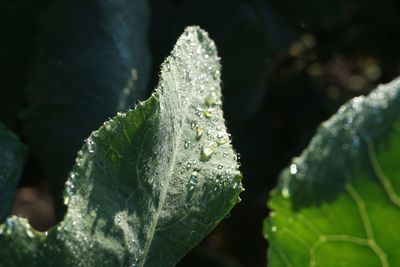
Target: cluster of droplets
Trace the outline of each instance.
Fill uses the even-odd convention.
[[[216,151],[217,147],[222,145],[228,142],[229,135],[223,130],[222,131],[221,127],[217,127],[217,131],[216,133],[212,131],[209,130],[205,131],[203,127],[199,125],[198,124],[195,128],[195,132],[196,140],[198,141],[203,138],[201,137],[205,134],[203,133],[206,132],[206,138],[199,144],[200,152],[200,160],[204,162],[210,160],[213,155]]]
[[[198,182],[199,173],[197,171],[193,171],[190,175],[189,184],[189,191],[193,191],[195,188]]]
[[[350,151],[357,151],[363,140],[368,139],[371,130],[379,129],[384,120],[384,110],[389,106],[390,97],[387,96],[398,90],[388,90],[386,86],[379,86],[376,90],[367,97],[362,96],[354,98],[349,102],[341,107],[335,116],[323,123],[318,135],[312,141],[310,146],[314,149],[310,149],[311,153],[315,153],[320,149],[331,147],[331,149],[336,149],[336,144],[341,143],[339,148],[348,156]],[[289,167],[290,174],[297,179],[302,179],[298,172],[298,164],[292,163]],[[290,197],[289,184],[290,180],[283,180],[282,196],[286,198]],[[308,157],[303,155],[302,158]],[[321,152],[317,154],[323,154]]]
[[[95,143],[92,139],[92,138],[89,137],[86,141],[87,145],[88,152],[90,153],[94,153],[96,148],[96,144]]]
[[[345,151],[358,148],[361,144],[363,140],[370,138],[372,134],[376,133],[384,129],[383,125],[385,120],[385,110],[388,109],[390,104],[399,92],[398,88],[399,81],[397,80],[387,85],[381,85],[368,96],[366,97],[362,96],[354,98],[348,103],[344,105],[339,109],[338,113],[324,124],[325,128],[329,129],[333,137],[337,137],[340,129],[344,130],[348,140],[344,140],[341,149]]]
[[[295,158],[291,164],[289,166],[288,170],[290,175],[288,176],[283,176],[282,181],[281,180],[282,186],[281,193],[282,197],[287,199],[288,198],[292,195],[291,194],[289,187],[290,187],[291,179],[294,178],[299,180],[302,179],[301,175],[299,172],[299,165],[298,161],[300,161],[300,158]]]
[[[69,209],[63,222],[57,226],[55,233],[55,238],[60,241],[56,243],[62,243],[66,250],[68,250],[70,255],[74,257],[73,261],[77,261],[81,262],[82,258],[74,258],[77,256],[89,254],[93,247],[95,241],[88,231],[85,227],[85,223],[87,222],[87,218],[95,216],[94,215],[91,210],[89,213],[82,213],[81,209],[73,207]],[[59,252],[60,246],[52,246],[48,249],[55,249]]]
[[[75,186],[77,174],[75,172],[71,172],[69,176],[69,179],[67,180],[64,195],[64,204],[67,205],[68,205],[72,197],[75,193]]]
[[[195,140],[200,150],[200,161],[205,162],[209,161],[216,152],[218,146],[225,144],[228,141],[226,132],[221,129],[223,127],[217,127],[217,133],[209,130],[205,130],[201,124],[194,120],[190,124],[191,128],[194,132]],[[219,104],[217,95],[215,93],[211,93],[208,97],[205,98],[205,108],[196,108],[196,114],[199,116],[203,115],[207,119],[211,119],[215,112],[215,105]],[[193,191],[198,183],[199,177],[199,170],[194,169],[189,176],[189,183],[188,187],[189,191],[189,196],[191,196],[191,191]],[[188,170],[192,169],[192,166],[195,166],[197,162],[195,160],[194,164],[190,163],[191,162],[187,163],[186,168],[182,167],[181,172],[182,174],[184,171],[184,169]],[[192,140],[184,140],[184,148],[187,149],[192,145]],[[225,151],[224,156],[225,157],[229,156]],[[222,167],[222,165],[218,165],[219,171]]]
[[[16,226],[16,222],[15,221],[17,218],[14,216],[7,218],[5,224],[6,228],[6,232],[7,234],[11,234],[14,230]]]
[[[12,234],[17,227],[21,229],[23,226],[26,236],[29,238],[34,238],[35,236],[35,234],[33,232],[31,227],[26,219],[17,217],[18,216],[13,215],[13,216],[7,218],[4,225],[4,229],[0,227],[0,237],[4,232],[9,235]]]
[[[182,145],[185,150],[191,149],[198,152],[198,162],[191,160],[182,163],[180,173],[186,176],[188,180],[189,197],[198,185],[199,186],[200,177],[206,179],[211,179],[216,177],[217,184],[222,184],[226,177],[230,176],[234,176],[237,170],[225,169],[223,165],[217,165],[213,175],[208,176],[200,172],[204,165],[219,153],[218,147],[228,143],[230,138],[224,127],[220,126],[220,118],[221,112],[220,107],[222,104],[219,90],[220,76],[219,66],[214,43],[203,41],[205,33],[200,33],[195,27],[185,33],[180,39],[174,49],[172,58],[177,68],[184,67],[184,71],[181,78],[185,81],[184,88],[195,88],[199,102],[191,107],[195,115],[189,122],[193,137],[182,140]],[[164,63],[164,74],[168,75],[173,72],[170,62]],[[226,159],[230,155],[229,150],[221,149],[221,156]],[[188,99],[186,94],[182,94],[181,99],[186,104],[190,104],[190,99]]]
[[[75,162],[78,167],[81,167],[83,162],[83,153],[81,149],[78,153],[77,158],[76,156]]]

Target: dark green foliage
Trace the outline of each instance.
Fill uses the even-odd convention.
[[[0,3],[0,34],[1,38],[0,45],[0,65],[1,79],[0,102],[0,121],[15,129],[17,122],[17,115],[25,102],[24,93],[24,89],[26,85],[28,66],[34,52],[35,44],[36,23],[39,12],[45,1],[43,0],[2,0]]]
[[[51,191],[53,193],[59,220],[63,215],[61,195],[68,172],[72,166],[76,153],[83,143],[84,138],[101,125],[108,118],[115,115],[117,111],[126,109],[136,101],[144,98],[149,74],[150,60],[146,35],[148,28],[148,16],[149,12],[146,1],[117,1],[105,0],[76,1],[54,0],[41,12],[37,47],[35,59],[32,64],[26,94],[28,106],[21,114],[23,135],[26,139],[34,157],[39,163],[44,172]]]
[[[14,134],[2,124],[0,122],[0,193],[0,223],[2,223],[6,217],[11,214],[12,202],[15,191],[21,175],[26,155],[26,148],[20,141],[16,135]]]

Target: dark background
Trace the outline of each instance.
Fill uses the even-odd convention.
[[[186,26],[198,25],[205,29],[215,41],[222,61],[223,105],[228,128],[232,135],[234,147],[240,155],[241,166],[244,176],[243,184],[246,190],[241,196],[243,201],[234,208],[229,217],[220,224],[212,234],[186,256],[178,266],[256,266],[266,266],[267,241],[262,238],[262,220],[269,214],[266,205],[268,193],[274,186],[280,171],[287,165],[292,157],[299,155],[306,146],[320,123],[330,117],[346,101],[354,96],[366,94],[378,84],[392,80],[400,71],[400,2],[392,0],[225,0],[150,0],[150,25],[148,35],[152,58],[152,72],[148,95],[157,83],[159,67]],[[11,47],[19,47],[19,53],[10,58],[6,53],[2,54],[2,75],[12,80],[14,87],[26,87],[26,69],[34,53],[37,16],[49,1],[42,0],[23,5],[13,17],[0,12],[0,25],[13,25],[1,28],[0,51],[6,51]],[[10,92],[0,90],[0,103],[5,108]],[[9,108],[8,112],[16,112],[24,104],[22,99],[20,104]],[[35,182],[22,181],[21,186],[36,186]],[[0,9],[10,1],[0,0]],[[29,161],[27,166],[34,169],[35,162]],[[14,41],[6,45],[6,38]],[[18,132],[18,125],[12,128]]]

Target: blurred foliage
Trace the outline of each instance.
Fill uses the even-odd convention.
[[[275,185],[278,174],[307,144],[319,123],[335,112],[340,105],[353,96],[367,93],[377,84],[388,81],[399,74],[400,66],[400,38],[400,2],[393,0],[329,0],[325,1],[265,0],[151,0],[149,37],[153,71],[148,88],[153,88],[158,78],[159,65],[170,51],[178,36],[186,26],[196,24],[207,30],[216,42],[222,62],[222,73],[225,117],[236,148],[241,155],[242,168],[246,192],[242,195],[243,201],[209,238],[187,255],[179,266],[265,266],[266,245],[261,235],[262,219],[267,213],[265,206],[268,191]],[[5,118],[16,113],[26,103],[26,99],[16,98],[17,106],[8,108],[9,102],[2,103],[13,94],[19,95],[20,89],[26,87],[26,71],[35,48],[35,39],[37,23],[37,14],[42,7],[44,1],[10,1],[0,0],[0,13],[2,41],[0,45],[2,88],[0,92],[0,118],[7,121],[15,131],[20,132],[17,120]],[[35,159],[28,160],[28,169],[35,169]]]
[[[17,115],[24,103],[23,93],[27,78],[27,74],[30,60],[35,50],[35,44],[34,39],[37,29],[37,16],[44,4],[45,0],[0,0],[0,34],[1,38],[0,45],[0,67],[1,79],[0,102],[0,120],[9,126],[15,128],[17,125]]]

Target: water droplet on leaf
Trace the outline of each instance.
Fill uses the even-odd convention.
[[[290,169],[290,173],[293,175],[297,174],[298,171],[297,166],[296,164],[291,164],[289,168]]]
[[[188,149],[190,144],[190,141],[185,141],[184,146],[185,149]]]
[[[223,132],[219,132],[217,135],[217,144],[220,145],[224,144],[228,141],[227,140],[225,136],[225,133]]]
[[[95,150],[95,144],[94,142],[90,137],[87,141],[87,145],[89,153],[93,153]]]
[[[203,145],[201,151],[201,158],[200,156],[201,161],[206,161],[210,159],[215,151],[215,148],[211,146],[207,145]]]
[[[190,177],[190,181],[189,190],[194,190],[194,189],[198,182],[198,172],[195,171],[191,173]]]
[[[215,92],[212,92],[212,93],[208,95],[205,99],[205,105],[208,106],[212,106],[216,105],[217,101],[218,103],[218,98]]]
[[[203,128],[199,126],[199,127],[196,128],[196,139],[199,140],[203,134],[204,130]]]
[[[213,116],[214,108],[208,108],[204,110],[203,113],[206,118],[211,118]]]

